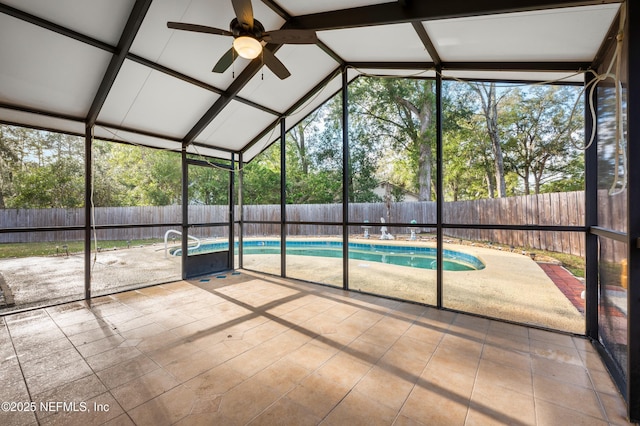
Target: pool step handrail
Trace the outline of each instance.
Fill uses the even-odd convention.
[[[165,257],[168,257],[168,238],[169,234],[176,234],[181,236],[183,232],[172,229],[166,232],[164,238]],[[196,241],[196,245],[191,247],[188,247],[188,250],[194,250],[200,247],[201,243],[200,239],[194,236],[188,235],[187,236],[188,238],[193,240]]]

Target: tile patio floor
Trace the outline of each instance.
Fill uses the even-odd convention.
[[[522,425],[626,425],[624,404],[595,352],[587,340],[334,289],[244,272],[221,279],[172,283],[95,299],[90,310],[80,302],[0,317],[0,401],[36,403],[20,413],[0,411],[0,425],[60,424],[159,425],[325,424],[330,425],[478,425],[499,424]]]

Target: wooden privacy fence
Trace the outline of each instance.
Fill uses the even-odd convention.
[[[119,225],[180,224],[182,220],[182,207],[178,205],[172,206],[114,207],[100,207],[94,208],[92,222],[98,225]],[[38,228],[83,226],[85,222],[85,213],[84,208],[75,208],[69,209],[53,208],[51,209],[6,209],[0,210],[0,228],[4,229],[21,228]],[[138,240],[157,238],[163,238],[166,231],[170,229],[175,229],[179,230],[179,226],[155,226],[149,227],[110,229],[97,229],[95,233],[98,240]],[[13,233],[0,233],[0,243],[5,243],[55,241],[60,242],[82,240],[84,235],[84,231],[47,231],[43,232]],[[224,206],[189,206],[189,220],[193,223],[215,223],[228,221],[228,208]],[[228,236],[227,226],[211,228],[197,229],[193,231],[201,236]]]
[[[489,225],[551,225],[582,226],[584,222],[584,192],[577,191],[505,198],[450,202],[444,203],[443,220],[444,224]],[[448,239],[456,238],[568,253],[584,256],[584,234],[577,232],[446,228],[445,233]],[[388,205],[384,203],[349,203],[349,222],[370,222],[373,237],[380,233],[380,219],[384,218],[387,223],[416,223],[429,224],[436,222],[436,202],[399,202]],[[160,207],[95,207],[93,222],[99,225],[123,225],[180,224],[182,219],[182,206],[164,206]],[[0,209],[0,227],[4,229],[34,227],[82,226],[85,222],[84,209]],[[342,223],[342,204],[287,205],[286,217],[288,222],[319,222]],[[625,230],[626,193],[610,197],[605,190],[599,193],[599,224],[603,227],[621,231]],[[134,228],[96,230],[98,240],[125,240],[162,238],[170,226]],[[82,240],[83,231],[53,231],[51,232],[0,233],[0,242],[25,242]],[[226,206],[189,206],[189,223],[224,223],[228,221],[228,210]],[[245,221],[280,222],[280,205],[249,205],[244,207]],[[288,224],[287,235],[342,235],[341,225],[310,225]],[[278,236],[280,232],[279,223],[247,223],[244,228],[245,236]],[[229,235],[226,225],[217,227],[192,227],[191,234],[201,237],[213,236],[222,237]],[[391,234],[409,234],[408,227],[389,228]],[[361,226],[350,226],[349,234],[363,234]],[[422,232],[431,232],[435,229],[423,228]],[[236,210],[236,220],[241,216]]]
[[[574,226],[584,226],[584,192],[567,192],[493,199],[487,199],[446,203],[443,215],[443,223],[518,225],[536,225],[551,226],[555,225]],[[569,232],[483,229],[445,229],[445,233],[448,237],[503,244],[516,247],[525,247],[584,256],[584,233]]]

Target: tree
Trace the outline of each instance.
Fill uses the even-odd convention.
[[[443,185],[445,193],[445,199],[453,201],[493,197],[495,193],[495,179],[490,144],[486,143],[487,135],[483,118],[477,114],[476,105],[477,96],[470,86],[454,82],[444,82],[443,111]]]
[[[161,150],[156,150],[151,153],[147,159],[149,166],[149,174],[150,178],[147,185],[145,199],[152,205],[160,206],[180,204],[182,196],[181,189],[182,176],[181,159],[179,153]]]
[[[82,139],[68,135],[10,126],[2,126],[0,141],[0,157],[6,166],[1,175],[2,207],[25,208],[52,208],[79,207],[84,205],[84,152]]]
[[[257,156],[250,163],[243,165],[243,203],[255,205],[264,204],[280,204],[280,174],[281,170],[280,163],[280,143],[277,142]]]
[[[496,84],[492,82],[490,83],[472,83],[471,86],[480,97],[482,112],[485,120],[487,133],[491,143],[491,147],[495,172],[495,180],[499,198],[505,197],[507,192],[506,188],[504,164],[498,119],[498,105],[503,96],[498,97],[496,91]]]
[[[381,201],[380,197],[374,193],[374,189],[378,186],[378,180],[376,177],[376,170],[378,162],[381,158],[381,151],[374,148],[375,140],[370,134],[359,127],[351,126],[349,130],[349,201],[354,203],[375,202]]]
[[[375,134],[387,144],[392,151],[400,151],[410,158],[415,171],[412,184],[419,194],[419,200],[431,200],[433,191],[432,176],[433,172],[434,126],[433,114],[435,110],[435,98],[433,80],[418,79],[360,78],[353,86],[349,101],[355,106],[353,110],[355,114],[361,116],[353,121],[369,128],[371,133]]]
[[[317,109],[300,123],[287,132],[285,140],[287,181],[286,196],[287,203],[295,204],[314,203],[333,203],[341,201],[342,167],[342,155],[341,122],[332,115],[332,110],[340,103],[340,97],[336,96]]]
[[[224,168],[201,166],[189,167],[189,204],[214,205],[229,205],[229,170]]]
[[[299,161],[302,173],[307,176],[309,172],[309,165],[310,159],[307,150],[307,135],[318,131],[318,120],[321,119],[321,107],[307,117],[299,124],[291,129],[287,134],[288,138],[287,139],[291,146],[297,148],[297,155],[295,158]]]
[[[443,155],[444,159],[443,168],[443,186],[445,193],[445,199],[453,201],[493,197],[495,188],[492,157],[488,145],[482,142],[484,136],[483,129],[472,120],[461,125],[458,130],[445,132],[443,136]]]
[[[13,190],[13,177],[15,165],[18,163],[18,153],[13,142],[11,135],[11,127],[0,124],[0,209],[4,209],[6,206],[6,198],[10,196]]]
[[[583,165],[579,151],[574,148],[577,143],[576,139],[580,136],[580,130],[583,126],[581,113],[571,119],[571,112],[565,100],[572,101],[578,93],[574,90],[550,86],[538,86],[524,90],[514,90],[505,103],[505,118],[510,122],[506,129],[507,139],[505,151],[505,160],[513,171],[522,179],[525,196],[531,193],[531,183],[533,183],[533,193],[539,194],[545,181],[561,181],[568,173],[570,165],[574,171],[573,179],[577,179],[578,185],[582,180],[579,176],[575,176],[575,169]]]
[[[117,172],[113,170],[113,166],[115,151],[119,150],[122,145],[97,140],[92,143],[92,153],[93,161],[92,165],[93,175],[93,179],[92,202],[95,207],[118,206],[123,205],[123,201],[125,189],[119,181],[119,177]]]
[[[285,140],[288,203],[337,203],[343,201],[343,174],[347,174],[350,202],[376,202],[381,200],[373,191],[382,182],[389,182],[397,193],[409,191],[418,193],[421,200],[432,200],[435,187],[435,101],[433,80],[361,77],[349,86],[348,170],[343,170],[343,141],[342,100],[340,94],[332,98],[287,133]],[[500,88],[494,83],[462,83],[444,81],[443,86],[443,184],[445,200],[473,199],[525,193],[582,189],[584,168],[580,150],[572,148],[572,142],[582,139],[580,110],[570,122],[569,112],[575,96],[571,88],[532,87],[517,90],[512,87]],[[12,126],[0,125],[0,207],[76,207],[84,204],[84,139]],[[181,203],[181,162],[179,153],[108,142],[93,141],[92,203],[96,206],[165,205]],[[245,203],[276,204],[280,202],[280,142],[243,167]],[[228,171],[190,166],[190,200],[195,203],[218,204],[228,202]],[[613,146],[615,140],[598,155],[602,167],[615,170],[618,153]],[[608,131],[606,112],[612,109],[603,103],[599,146],[606,146]],[[620,184],[620,171],[615,179]]]

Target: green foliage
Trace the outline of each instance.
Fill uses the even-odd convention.
[[[342,177],[341,171],[328,170],[311,173],[305,176],[299,175],[291,175],[287,182],[287,186],[286,191],[288,204],[315,204],[338,203],[342,202],[342,193],[341,189]]]
[[[256,205],[269,204],[280,204],[280,144],[276,143],[259,155],[252,161],[244,166],[243,171],[243,203]]]
[[[419,194],[420,199],[428,200],[432,198],[433,185],[435,138],[435,101],[434,84],[432,80],[420,79],[360,78],[350,86],[350,101],[351,125],[368,134],[375,142],[375,148],[383,153],[377,172],[379,181],[387,181],[397,186]]]
[[[99,141],[95,141],[93,145],[94,167],[94,188],[93,201],[95,206],[153,206],[179,204],[181,199],[181,159],[179,153],[121,144],[117,144]]]
[[[443,121],[446,125],[443,129],[443,184],[445,200],[449,201],[468,200],[490,197],[488,183],[493,177],[492,157],[490,143],[482,117],[477,113],[476,96],[468,85],[448,82],[445,87],[447,95],[443,99]]]
[[[507,196],[546,192],[559,192],[583,189],[584,165],[582,151],[576,149],[574,145],[583,145],[582,136],[583,120],[580,108],[572,118],[570,112],[579,93],[579,87],[532,86],[523,88],[515,86],[502,86],[495,89],[498,102],[497,121],[504,165],[504,176]],[[450,200],[457,200],[493,197],[496,189],[495,156],[488,133],[486,121],[479,106],[480,101],[469,84],[457,82],[445,83],[443,148],[444,152],[444,179],[445,197]]]
[[[225,169],[214,167],[193,166],[189,168],[189,204],[212,205],[229,205],[229,171]]]
[[[3,166],[0,175],[0,207],[13,208],[51,208],[80,207],[84,205],[84,163],[83,159],[84,147],[82,140],[72,136],[10,126],[0,126],[0,162]]]
[[[288,132],[285,141],[285,155],[287,179],[286,196],[286,203],[302,203],[317,204],[342,202],[342,179],[343,173],[341,96],[336,96],[328,101],[314,113]],[[280,151],[281,145],[279,141],[258,156],[249,164],[244,166],[243,187],[245,204],[280,204]],[[349,159],[350,179],[350,200],[354,202],[380,201],[373,191],[377,184],[374,173],[378,157],[372,146],[373,140],[364,136],[360,133],[351,133],[353,143],[350,147]]]
[[[82,165],[70,159],[62,159],[41,167],[33,166],[27,167],[24,172],[17,175],[14,182],[15,188],[15,195],[10,200],[9,206],[19,206],[23,208],[51,208],[82,207],[84,203],[84,182]]]
[[[360,77],[349,86],[348,171],[343,171],[343,145],[342,100],[340,94],[331,99],[287,133],[284,143],[287,179],[286,203],[339,203],[343,201],[342,176],[347,172],[350,202],[378,202],[383,200],[373,192],[383,182],[392,183],[395,199],[401,199],[406,192],[417,193],[422,200],[432,199],[436,189],[435,84],[431,79],[374,78]],[[584,145],[582,110],[569,117],[578,89],[571,87],[537,86],[496,86],[498,138],[504,162],[503,177],[507,195],[580,190],[584,184],[584,166],[582,152],[573,145]],[[79,207],[84,205],[84,139],[0,124],[0,208],[32,208]],[[496,155],[478,91],[469,83],[443,82],[443,184],[445,200],[468,200],[497,196]],[[181,204],[181,153],[107,142],[93,141],[93,190],[91,202],[96,206],[156,206]],[[243,195],[245,204],[280,204],[280,141],[278,141],[243,167]],[[206,205],[227,204],[229,199],[229,171],[214,167],[189,166],[189,203]],[[613,149],[606,149],[599,159],[605,171],[614,168]],[[611,178],[604,173],[604,178],[610,187]]]
[[[505,136],[505,161],[509,169],[517,174],[522,180],[522,192],[526,195],[532,193],[540,193],[542,186],[549,182],[554,183],[546,188],[558,188],[560,182],[567,181],[567,177],[575,179],[575,170],[584,168],[581,153],[573,146],[582,143],[577,140],[581,135],[583,124],[581,111],[570,120],[570,109],[564,100],[574,100],[579,92],[566,88],[537,86],[526,90],[515,89],[508,94],[505,104],[503,128]],[[568,176],[567,167],[573,168],[574,176]]]

